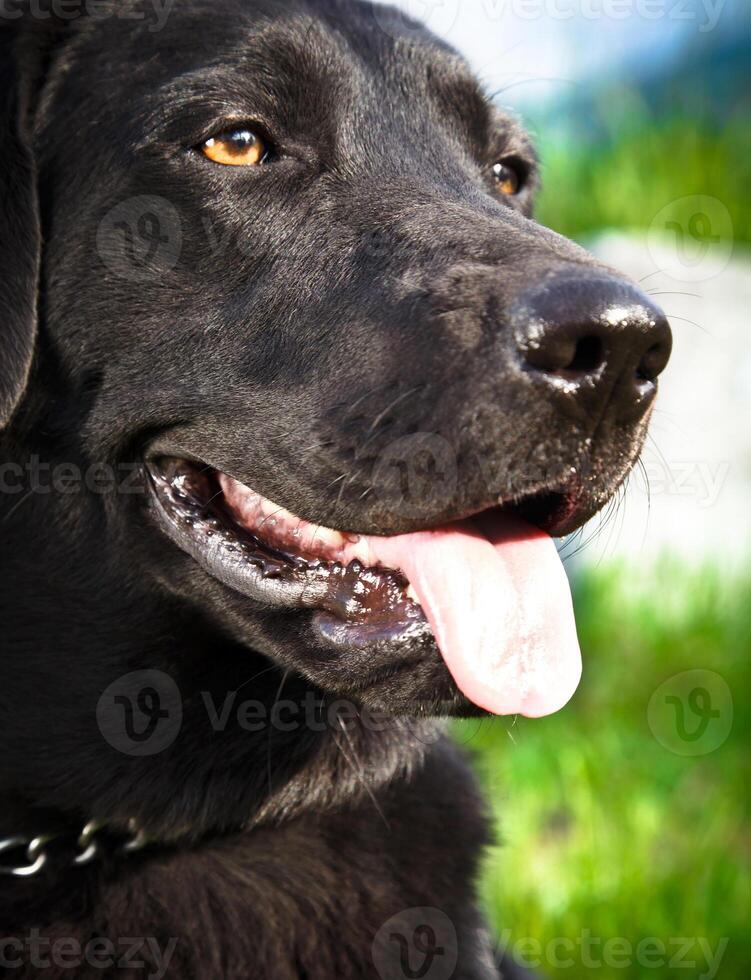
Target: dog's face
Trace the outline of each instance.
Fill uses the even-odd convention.
[[[437,527],[500,507],[558,535],[574,529],[610,499],[639,453],[657,375],[668,357],[669,333],[663,317],[636,288],[530,217],[538,173],[535,155],[518,124],[488,103],[462,59],[385,8],[340,3],[178,2],[159,33],[123,15],[76,22],[56,46],[29,108],[43,240],[38,364],[54,395],[55,451],[89,461],[142,463],[145,493],[98,498],[103,539],[128,553],[129,577],[167,591],[239,642],[328,690],[400,711],[466,707],[400,574],[357,565],[357,535],[395,535]],[[24,338],[12,381],[22,393]]]

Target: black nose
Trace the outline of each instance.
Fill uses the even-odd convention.
[[[569,403],[583,411],[600,412],[607,408],[619,420],[631,419],[646,410],[656,392],[656,380],[667,364],[672,346],[671,331],[665,316],[635,285],[606,272],[588,273],[579,269],[563,273],[526,292],[518,299],[513,317],[515,340],[522,357],[522,366],[556,390]]]

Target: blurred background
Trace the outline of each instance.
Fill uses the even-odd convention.
[[[585,665],[583,682],[572,703],[556,716],[535,721],[509,718],[458,723],[456,730],[488,791],[500,844],[489,852],[482,878],[483,897],[499,944],[543,976],[743,978],[751,977],[751,751],[751,338],[751,5],[745,0],[404,0],[398,5],[463,51],[498,104],[518,113],[535,138],[542,157],[544,186],[537,217],[640,281],[670,315],[675,341],[673,360],[664,378],[642,464],[609,511],[561,547],[574,588]]]

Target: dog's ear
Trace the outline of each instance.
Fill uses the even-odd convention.
[[[40,218],[35,167],[28,132],[30,80],[24,69],[25,53],[21,44],[21,31],[14,22],[0,24],[0,430],[6,425],[24,392],[31,368],[36,334],[41,242]]]

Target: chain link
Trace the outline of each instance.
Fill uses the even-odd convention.
[[[44,834],[31,837],[16,835],[0,839],[0,857],[7,855],[13,856],[14,850],[19,852],[17,861],[7,864],[0,864],[0,875],[24,878],[32,877],[40,872],[50,860],[48,845],[73,838],[72,842],[75,851],[70,862],[73,866],[81,866],[87,865],[107,849],[101,835],[108,830],[105,824],[92,820],[85,825],[77,836],[68,833]],[[133,820],[128,820],[128,837],[109,850],[116,854],[125,855],[138,850],[148,842],[144,833]]]

